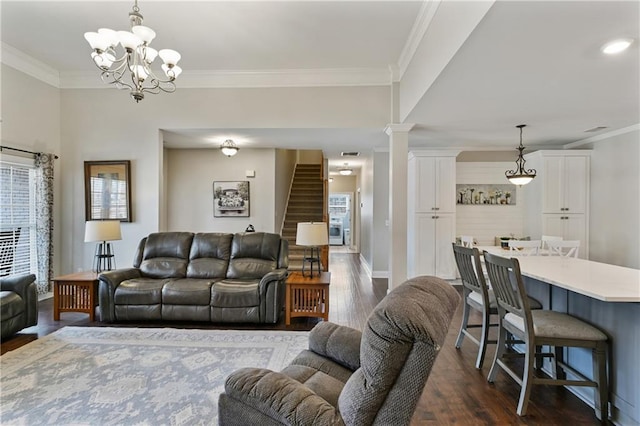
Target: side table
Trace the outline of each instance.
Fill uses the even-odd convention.
[[[290,325],[291,317],[318,317],[328,321],[329,309],[329,289],[331,276],[331,272],[321,272],[319,276],[306,277],[299,271],[293,271],[286,280],[286,287],[285,325]]]
[[[95,308],[97,305],[98,299],[97,295],[98,291],[98,274],[94,272],[89,271],[87,272],[80,272],[61,276],[53,278],[54,308],[53,320],[60,321],[60,312],[77,312],[88,313],[90,321],[95,321]]]

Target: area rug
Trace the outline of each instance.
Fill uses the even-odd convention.
[[[219,394],[223,392],[225,379],[232,372],[243,367],[260,367],[279,371],[303,349],[308,348],[308,332],[225,330],[203,330],[159,328],[67,327],[6,354],[0,358],[0,425],[182,425],[217,424],[217,403]]]

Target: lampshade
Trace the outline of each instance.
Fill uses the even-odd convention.
[[[107,220],[103,221],[86,221],[84,242],[108,241],[121,240],[121,232],[120,221],[114,220]]]
[[[322,246],[328,244],[328,235],[327,224],[324,222],[301,222],[297,224],[297,230],[296,245],[301,246]]]

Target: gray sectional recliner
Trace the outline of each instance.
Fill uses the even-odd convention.
[[[302,426],[359,425],[401,426],[409,424],[430,372],[446,336],[449,325],[460,299],[458,292],[447,282],[435,277],[416,277],[397,287],[384,298],[372,312],[362,333],[357,330],[327,322],[320,323],[309,333],[309,350],[303,350],[281,373],[262,368],[243,368],[231,374],[226,380],[224,393],[220,395],[218,403],[219,426],[269,425],[298,425]]]
[[[288,274],[288,242],[277,234],[257,232],[232,234],[220,233],[160,232],[151,234],[140,242],[134,261],[133,268],[104,272],[99,276],[99,303],[101,320],[105,322],[140,320],[200,321],[246,323],[277,323],[284,307],[285,281]]]

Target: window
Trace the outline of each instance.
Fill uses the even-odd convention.
[[[3,155],[0,164],[0,276],[22,273],[37,273],[35,202],[35,170],[33,166],[33,160]]]

